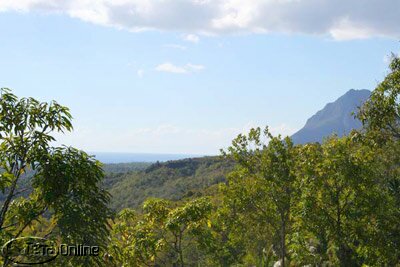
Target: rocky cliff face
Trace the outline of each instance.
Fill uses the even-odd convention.
[[[371,93],[369,90],[361,89],[363,90],[356,90],[352,89],[332,103],[328,103],[324,108],[308,119],[304,127],[291,136],[295,144],[302,144],[310,142],[321,142],[324,138],[336,133],[339,137],[347,134],[354,129],[358,129],[362,126],[360,121],[354,118],[353,112],[357,112],[359,106],[361,106],[369,97]]]

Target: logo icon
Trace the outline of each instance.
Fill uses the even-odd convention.
[[[47,263],[53,260],[58,256],[59,252],[58,247],[55,242],[44,238],[38,237],[20,237],[11,240],[4,244],[2,248],[2,254],[5,259],[13,262],[19,264],[31,265]]]

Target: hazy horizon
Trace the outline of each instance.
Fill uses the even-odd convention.
[[[145,162],[150,163],[160,161],[158,162],[162,162],[174,160],[178,160],[188,158],[192,158],[208,156],[216,156],[214,155],[205,155],[183,154],[174,154],[152,153],[138,153],[116,152],[90,152],[89,150],[88,155],[94,155],[96,159],[106,164],[119,163]]]

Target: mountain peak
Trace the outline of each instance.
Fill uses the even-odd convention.
[[[311,142],[322,142],[323,139],[335,133],[339,136],[347,135],[352,129],[358,129],[362,126],[360,121],[354,117],[353,113],[357,112],[357,108],[360,106],[369,98],[371,91],[364,89],[357,90],[351,89],[343,95],[333,102],[327,104],[324,108],[308,119],[304,127],[294,134],[292,135],[293,143],[300,144]]]
[[[362,98],[366,96],[368,99],[369,95],[370,97],[371,91],[367,89],[350,89],[350,90],[345,93],[345,94],[340,97],[339,98],[355,97],[357,98],[361,97]]]

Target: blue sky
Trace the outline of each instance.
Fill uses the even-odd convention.
[[[200,2],[203,9],[199,11],[181,1],[159,1],[163,8],[161,13],[154,3],[140,13],[133,14],[122,11],[125,3],[138,12],[138,6],[149,1],[123,0],[117,7],[104,0],[103,6],[90,5],[76,6],[79,1],[59,1],[71,4],[57,6],[57,1],[25,0],[17,4],[11,0],[0,4],[0,87],[9,87],[19,96],[33,96],[45,101],[54,99],[70,108],[74,117],[74,132],[65,136],[58,135],[59,142],[90,151],[203,154],[217,154],[219,149],[227,146],[233,137],[253,126],[270,126],[274,132],[289,135],[302,127],[308,118],[327,103],[333,101],[350,89],[373,89],[385,74],[388,54],[399,51],[398,34],[392,25],[400,21],[391,21],[390,15],[384,25],[372,12],[362,15],[347,13],[345,22],[312,28],[309,24],[324,24],[322,18],[311,21],[303,16],[300,10],[281,12],[280,23],[250,21],[255,16],[250,11],[262,4],[258,1],[250,1],[253,5],[243,6],[234,1],[224,1],[238,9],[237,16],[231,21],[230,12],[224,13],[223,4],[218,10],[208,1]],[[390,6],[391,1],[382,1]]]

